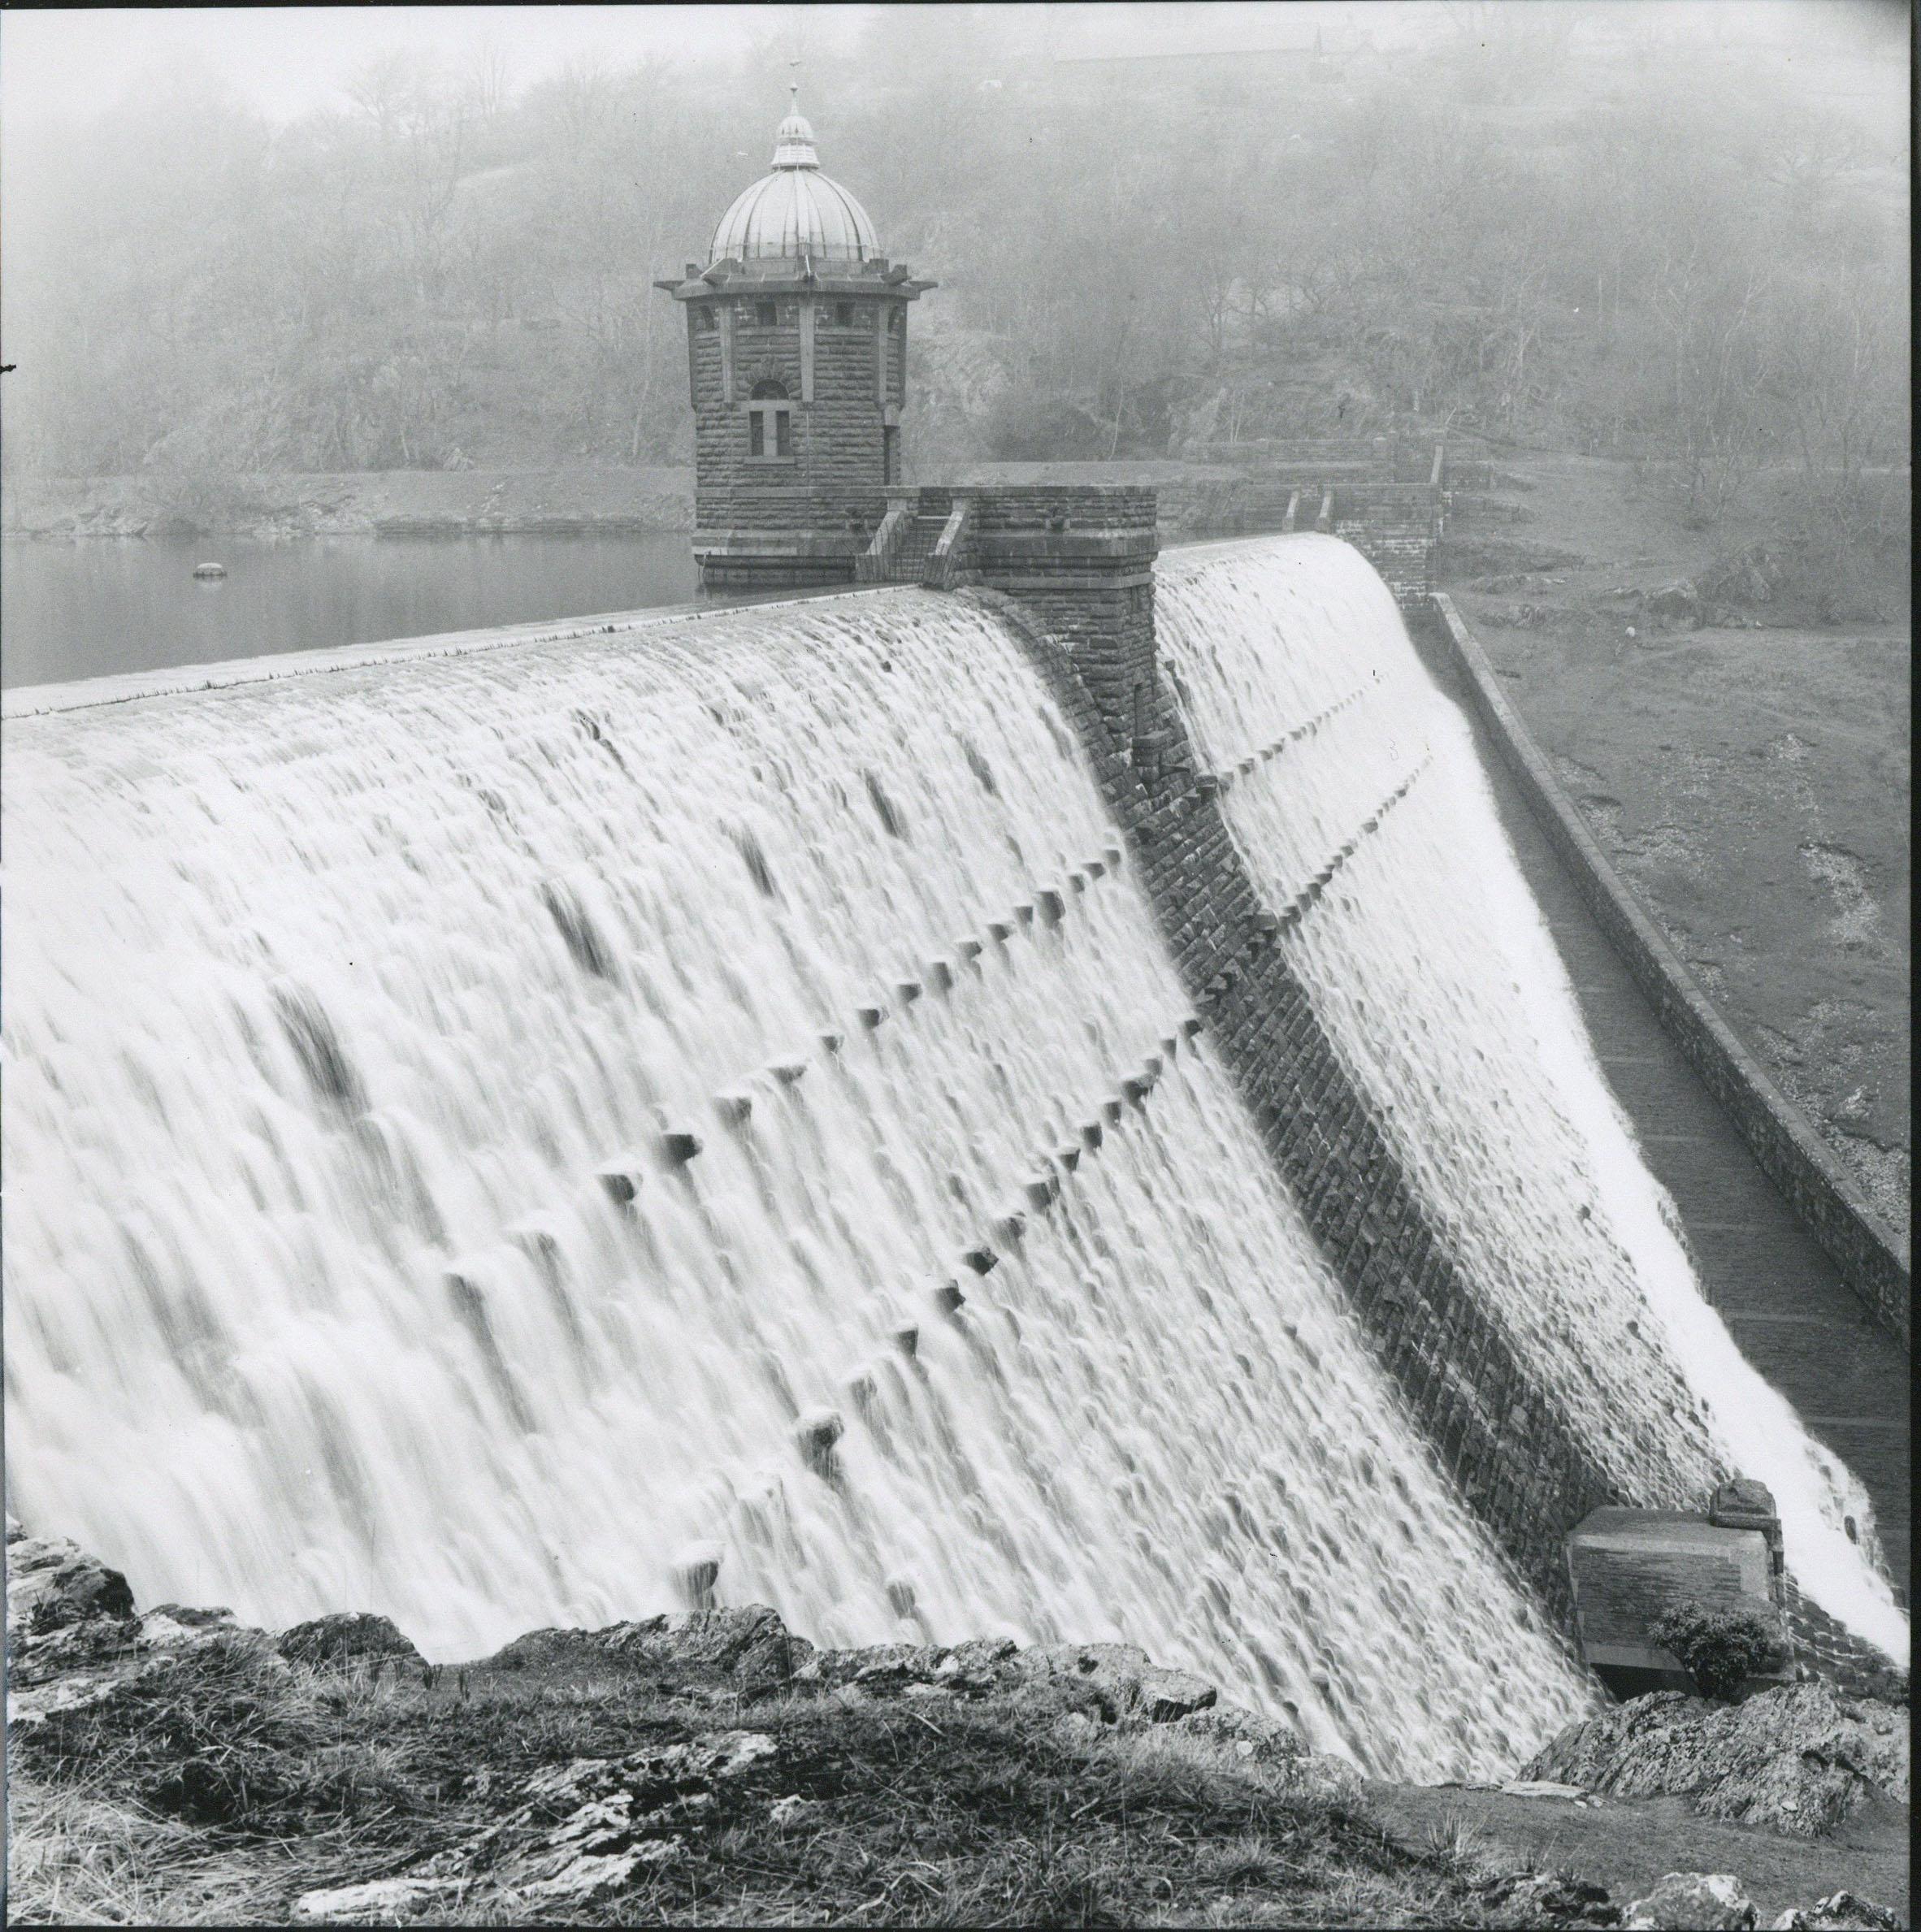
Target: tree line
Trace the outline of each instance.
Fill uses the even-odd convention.
[[[1764,465],[1791,463],[1831,493],[1907,453],[1905,138],[1763,64],[1710,71],[1654,40],[1574,56],[1575,8],[1526,8],[1490,42],[1464,32],[1417,50],[1243,62],[1052,62],[1014,53],[990,10],[882,10],[858,54],[806,80],[824,165],[869,206],[887,251],[943,284],[915,313],[909,447],[924,471],[956,460],[1192,455],[1264,438],[1420,429],[1644,455],[1663,467],[1690,518],[1713,522]],[[765,169],[788,76],[774,40],[746,57],[617,67],[578,63],[524,86],[484,47],[449,66],[396,53],[371,55],[332,111],[276,123],[204,77],[176,74],[90,120],[41,131],[13,153],[6,284],[7,468],[59,474],[679,463],[690,452],[681,313],[649,284],[696,258],[731,197]]]

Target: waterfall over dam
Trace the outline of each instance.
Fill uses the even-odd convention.
[[[1872,1514],[1865,1490],[1746,1360],[1702,1293],[1672,1211],[1602,1078],[1558,955],[1503,835],[1464,720],[1439,695],[1409,646],[1390,595],[1355,551],[1331,539],[1306,535],[1279,546],[1202,546],[1163,561],[1159,632],[1168,672],[1203,758],[1213,769],[1257,774],[1226,788],[1223,805],[1238,847],[1271,905],[1312,911],[1290,925],[1286,948],[1340,1054],[1537,1391],[1619,1492],[1650,1506],[1689,1507],[1722,1463],[1766,1481],[1782,1511],[1791,1562],[1824,1607],[1895,1654],[1906,1654],[1906,1618],[1842,1526],[1851,1517],[1871,1549]],[[1273,764],[1247,755],[1272,743]]]
[[[219,1602],[275,1626],[335,1608],[387,1613],[436,1657],[469,1656],[540,1623],[601,1623],[677,1607],[707,1581],[723,1602],[765,1601],[815,1641],[1120,1639],[1196,1671],[1384,1775],[1476,1776],[1509,1766],[1592,1695],[1560,1632],[1442,1464],[1262,1139],[1182,981],[1075,728],[1005,622],[969,600],[900,588],[622,628],[615,636],[371,663],[55,712],[11,726],[7,761],[7,1478],[11,1507],[128,1570],[145,1598]],[[1864,1500],[1727,1341],[1594,1065],[1555,955],[1504,847],[1464,729],[1421,673],[1386,591],[1344,544],[1294,538],[1171,556],[1160,567],[1164,656],[1196,746],[1238,777],[1222,801],[1239,852],[1286,924],[1279,945],[1519,1371],[1624,1497],[1680,1507],[1729,1464],[1774,1487],[1803,1587],[1877,1642],[1904,1642],[1888,1591],[1838,1527]]]

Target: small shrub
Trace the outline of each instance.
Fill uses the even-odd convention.
[[[1479,1877],[1490,1867],[1490,1849],[1485,1834],[1479,1826],[1457,1812],[1429,1823],[1421,1836],[1420,1845],[1437,1871],[1449,1877],[1470,1881]]]
[[[149,514],[148,530],[157,535],[206,535],[249,530],[271,508],[268,497],[253,479],[223,470],[156,468],[142,474],[141,490]]]
[[[1779,1666],[1782,1656],[1779,1635],[1767,1618],[1749,1611],[1719,1611],[1698,1601],[1688,1601],[1667,1612],[1654,1624],[1650,1633],[1655,1642],[1676,1656],[1705,1696],[1732,1700],[1746,1678]]]

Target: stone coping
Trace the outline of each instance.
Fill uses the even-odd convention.
[[[1705,1515],[1676,1511],[1607,1507],[1594,1510],[1569,1532],[1569,1541],[1583,1548],[1612,1551],[1663,1551],[1689,1553],[1721,1553],[1752,1551],[1756,1538],[1765,1546],[1765,1533],[1758,1528],[1734,1528],[1712,1524]]]

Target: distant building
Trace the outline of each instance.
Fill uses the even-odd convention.
[[[695,414],[696,529],[692,544],[705,584],[822,583],[849,581],[887,509],[887,486],[901,481],[900,417],[905,398],[908,307],[935,284],[916,280],[880,253],[872,222],[853,194],[820,171],[813,131],[796,106],[778,127],[771,172],[742,192],[715,228],[706,266],[688,262],[684,279],[656,283],[687,308],[691,394]]]
[[[1045,8],[1045,47],[1057,80],[1083,73],[1091,77],[1125,72],[1135,85],[1144,75],[1173,81],[1217,77],[1295,79],[1323,75],[1372,45],[1371,37],[1348,7],[1224,4],[1187,7],[1144,7],[1132,4],[1077,4]]]
[[[1070,54],[1056,55],[1052,66],[1056,81],[1082,80],[1095,84],[1125,77],[1125,84],[1137,91],[1144,84],[1165,88],[1223,80],[1252,82],[1325,79],[1333,73],[1337,61],[1320,45],[1307,44],[1296,46],[1247,49]]]

